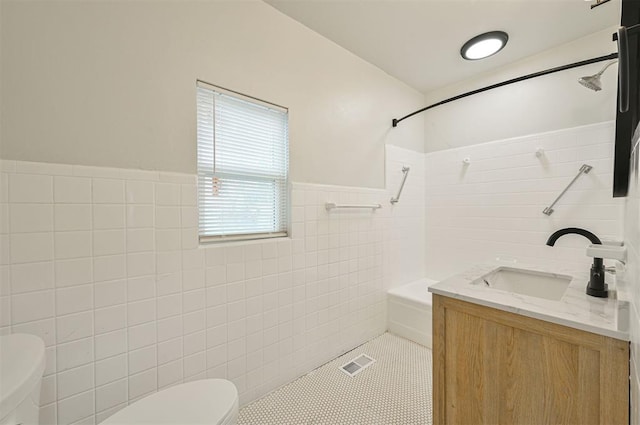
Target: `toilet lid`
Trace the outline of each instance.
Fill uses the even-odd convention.
[[[216,424],[224,422],[226,417],[233,414],[234,409],[237,408],[238,395],[237,390],[233,383],[222,379],[204,379],[174,386],[160,391],[142,399],[117,412],[102,423],[106,425],[123,424]]]

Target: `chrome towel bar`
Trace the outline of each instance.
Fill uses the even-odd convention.
[[[370,209],[375,210],[383,207],[381,204],[339,204],[328,202],[324,204],[327,211],[335,209]]]
[[[550,216],[554,211],[553,207],[563,196],[567,191],[583,173],[586,174],[590,172],[593,167],[584,163],[580,168],[578,173],[567,186],[553,202],[553,203],[544,209],[543,212],[546,215]]]

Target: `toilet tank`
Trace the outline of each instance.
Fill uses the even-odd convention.
[[[45,347],[43,341],[34,335],[24,334],[12,334],[0,337],[0,425],[35,425],[39,423],[39,410],[40,390],[45,364]]]

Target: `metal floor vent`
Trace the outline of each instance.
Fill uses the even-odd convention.
[[[375,361],[377,361],[365,354],[361,354],[361,355],[353,359],[349,362],[340,367],[343,372],[352,377],[363,371],[363,370],[372,365]]]

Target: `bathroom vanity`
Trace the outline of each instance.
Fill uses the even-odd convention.
[[[627,320],[628,304],[614,290],[607,299],[590,297],[583,293],[589,277],[578,273],[555,274],[539,269],[524,270],[488,265],[478,267],[432,286],[433,302],[433,424],[515,424],[577,423],[582,424],[627,424],[629,416],[629,349]],[[553,285],[566,285],[554,292]]]

